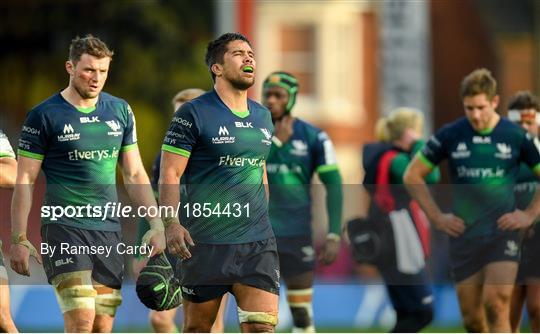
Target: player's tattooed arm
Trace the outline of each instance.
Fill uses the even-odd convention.
[[[159,201],[161,206],[172,208],[177,207],[180,200],[180,180],[186,168],[189,158],[171,152],[163,151],[161,163],[159,185]],[[194,246],[194,243],[188,231],[180,223],[177,213],[170,209],[164,219],[166,230],[167,245],[169,253],[180,256],[181,258],[186,259],[191,257],[187,244]]]
[[[432,171],[433,167],[428,166],[420,160],[420,156],[416,155],[408,167],[403,178],[407,189],[410,194],[419,204],[435,227],[443,232],[455,237],[461,235],[465,230],[465,225],[462,219],[450,213],[443,213],[434,200],[425,182],[425,177]]]
[[[30,275],[29,264],[29,256],[32,255],[41,263],[41,257],[32,244],[26,238],[28,218],[32,204],[32,195],[35,182],[39,174],[41,167],[42,161],[30,158],[20,157],[18,164],[17,177],[12,199],[11,212],[12,221],[11,226],[12,244],[10,250],[10,260],[12,269],[19,274],[28,276]]]
[[[122,173],[127,192],[130,198],[137,207],[158,207],[149,181],[148,176],[144,168],[138,149],[134,149],[123,152],[120,161]],[[152,255],[161,253],[166,247],[165,242],[164,227],[160,217],[150,217],[148,221],[151,229],[143,236],[143,244],[145,243],[154,246]]]

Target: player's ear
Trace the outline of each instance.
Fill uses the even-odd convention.
[[[221,65],[217,63],[214,63],[211,67],[212,72],[217,76],[215,77],[220,77],[222,73],[222,69],[223,70]]]
[[[75,67],[72,61],[71,60],[67,60],[65,64],[66,71],[67,71],[70,76],[73,76],[74,74],[74,69]]]
[[[492,99],[491,102],[494,110],[495,109],[496,109],[499,104],[500,99],[499,95],[495,95]]]

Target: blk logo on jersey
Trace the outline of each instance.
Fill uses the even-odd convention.
[[[253,128],[252,122],[235,122],[235,126],[238,128]]]
[[[80,117],[80,123],[84,124],[87,123],[93,123],[100,122],[98,116],[94,116],[90,117]]]
[[[218,132],[218,136],[216,137],[212,137],[212,143],[215,144],[231,144],[235,142],[235,138],[234,136],[230,136],[229,130],[224,126],[220,126]]]
[[[108,131],[110,132],[106,133],[110,136],[118,136],[122,135],[121,126],[119,122],[115,120],[111,120],[105,122],[109,127],[112,131]]]
[[[475,136],[473,138],[473,143],[476,144],[490,144],[491,142],[491,137]]]
[[[69,124],[65,124],[64,123],[63,134],[57,137],[59,142],[71,141],[75,141],[80,139],[80,133],[76,133],[72,125],[68,123]]]

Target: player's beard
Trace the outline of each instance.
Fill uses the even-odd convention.
[[[238,90],[246,90],[250,88],[254,84],[255,80],[254,78],[249,78],[237,77],[235,78],[229,78],[229,81],[234,88]]]

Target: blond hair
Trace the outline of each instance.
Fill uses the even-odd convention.
[[[172,102],[173,109],[177,103],[184,103],[196,98],[205,93],[205,91],[201,89],[197,88],[190,88],[179,91],[175,96],[174,96],[171,102]]]
[[[408,129],[413,129],[421,133],[424,123],[424,118],[423,113],[419,110],[412,108],[401,107],[393,110],[387,117],[383,117],[378,120],[375,126],[375,135],[378,140],[384,142],[391,142],[400,139],[404,132]]]

